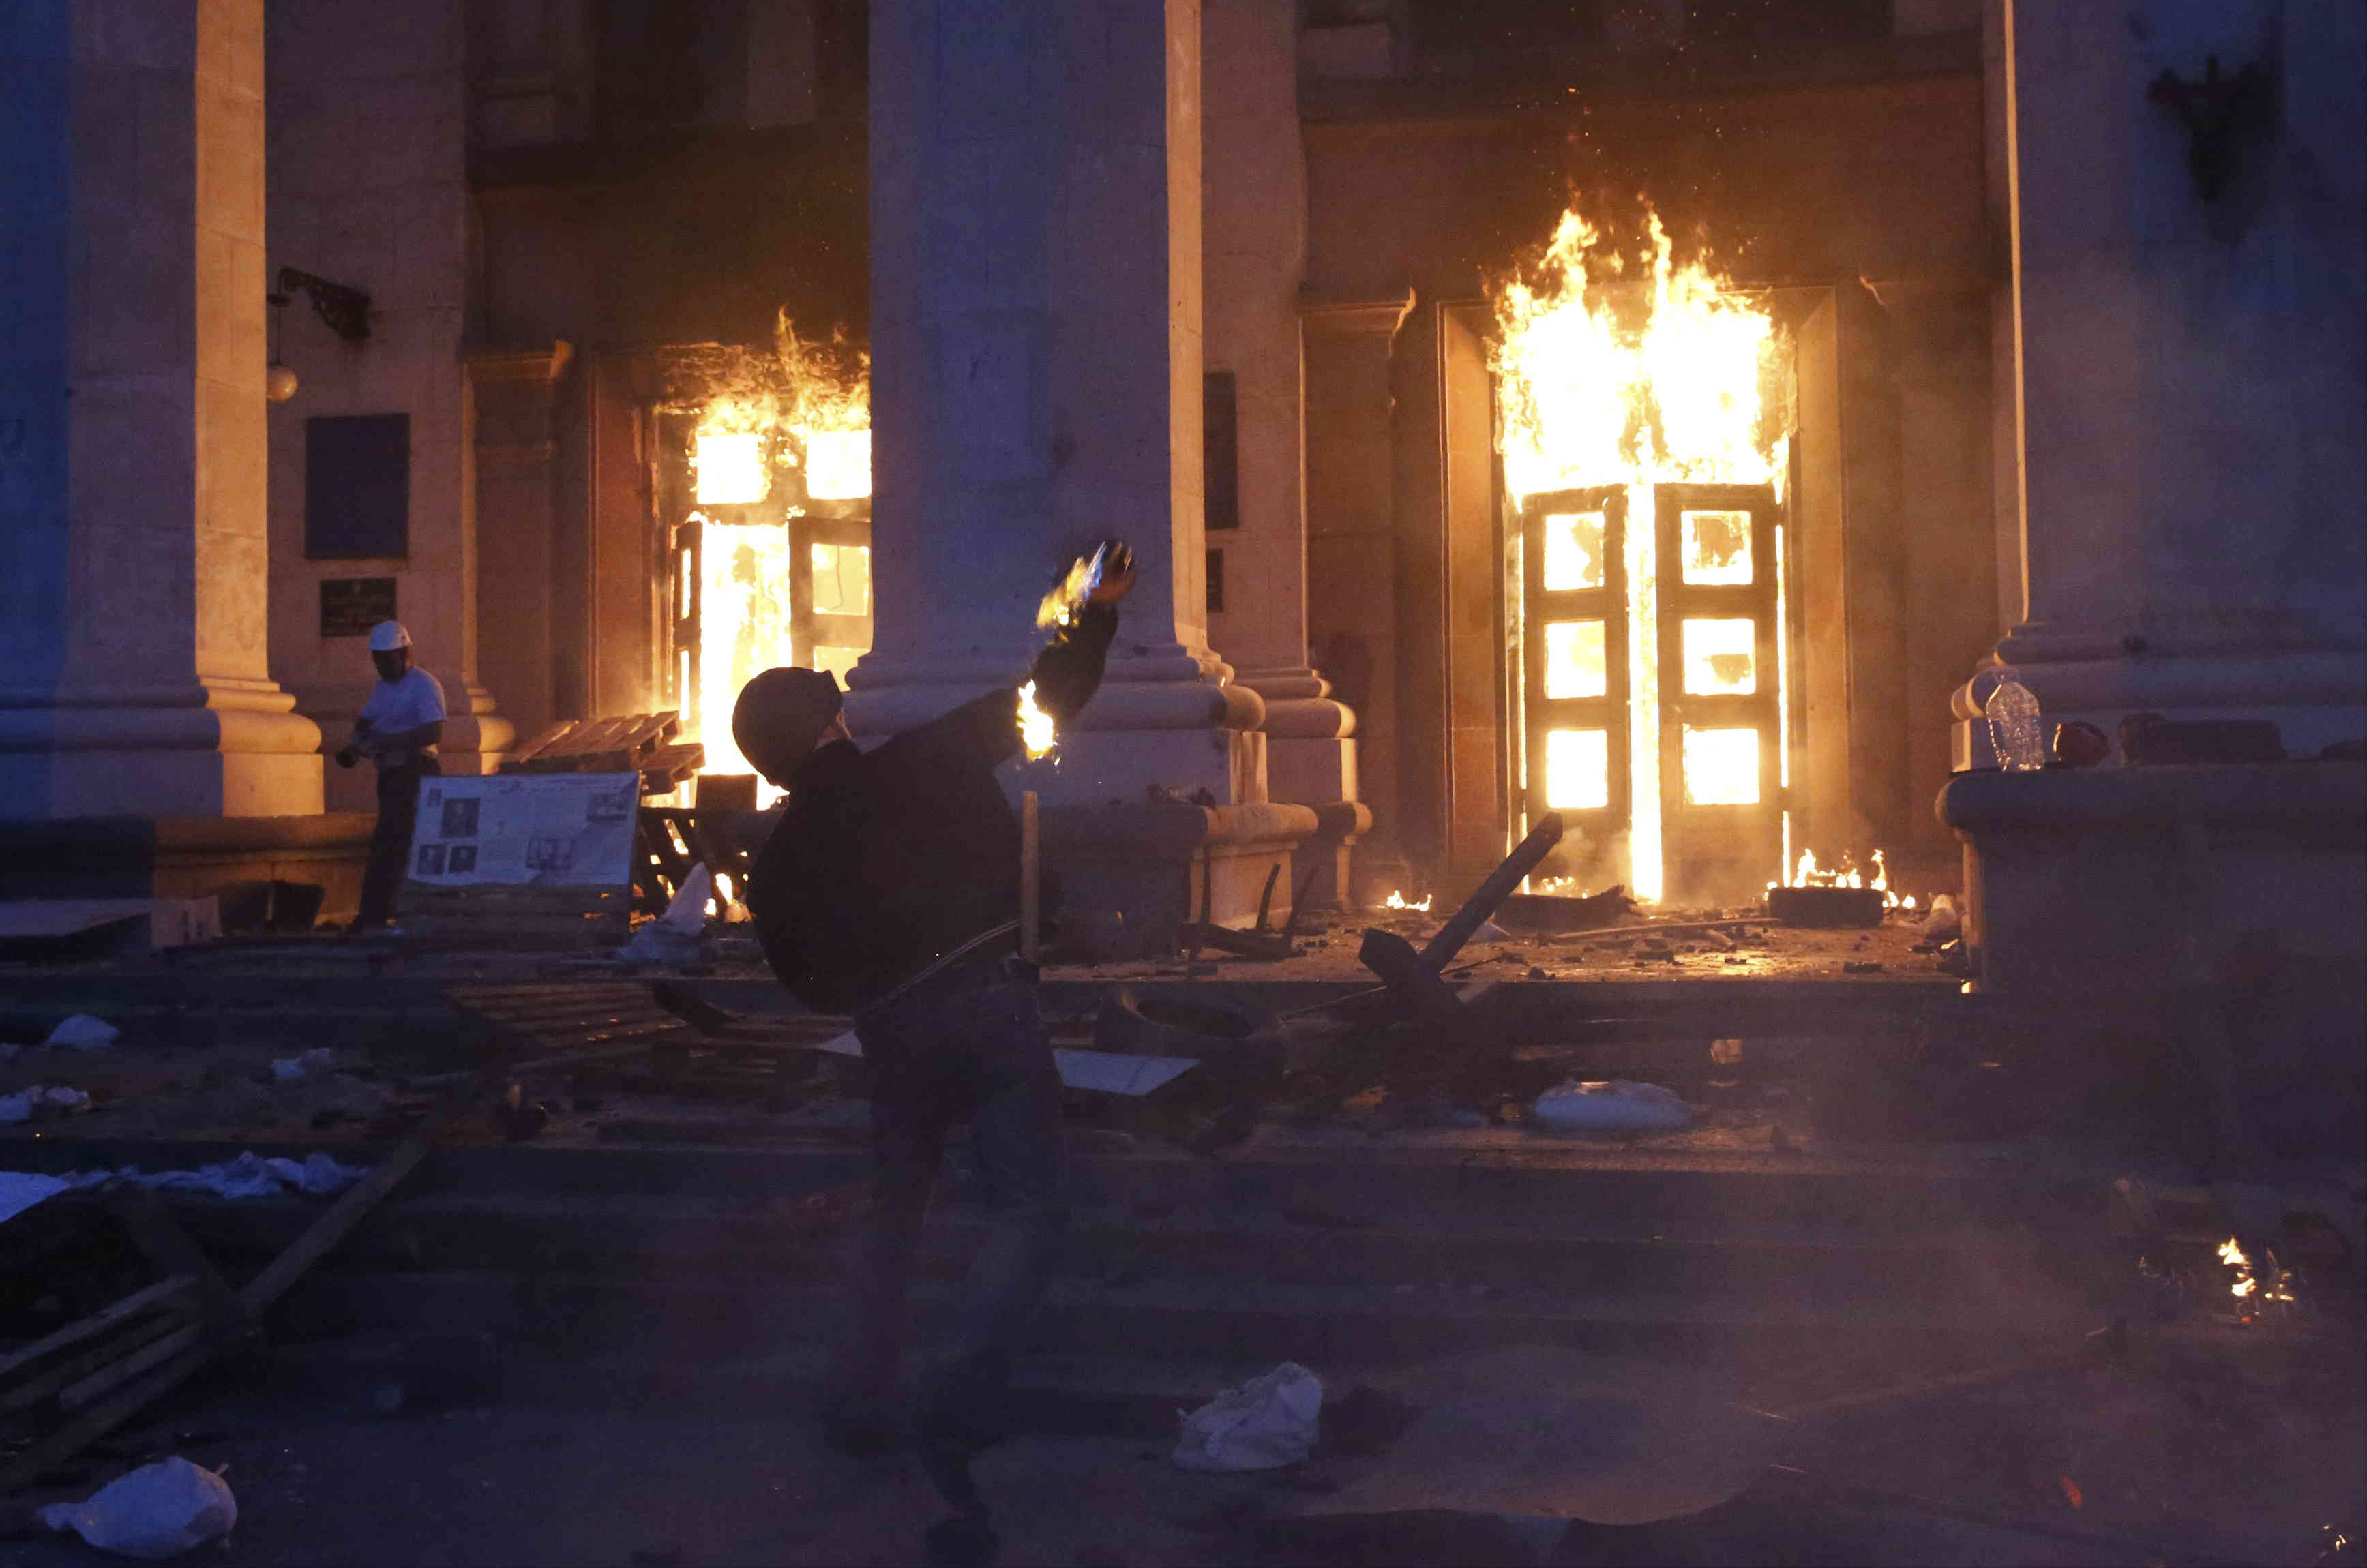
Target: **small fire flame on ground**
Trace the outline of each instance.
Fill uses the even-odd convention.
[[[2230,1236],[2216,1249],[2219,1261],[2233,1272],[2228,1292],[2237,1303],[2236,1313],[2239,1322],[2253,1324],[2272,1310],[2295,1303],[2291,1273],[2280,1265],[2272,1250],[2262,1249],[2266,1268],[2257,1269],[2236,1236]]]
[[[1780,419],[1770,417],[1779,337],[1771,313],[1757,299],[1733,291],[1698,259],[1680,266],[1658,214],[1645,210],[1645,243],[1624,250],[1572,208],[1539,256],[1493,292],[1498,338],[1489,356],[1499,379],[1499,444],[1512,501],[1559,490],[1618,486],[1625,491],[1626,669],[1642,673],[1659,670],[1657,531],[1653,485],[1666,482],[1780,484]],[[1636,678],[1628,694],[1630,889],[1638,900],[1654,904],[1663,896],[1660,718],[1657,681]],[[1689,730],[1681,751],[1685,797],[1698,804],[1755,804],[1760,791],[1757,730]],[[1585,809],[1611,799],[1603,731],[1555,730],[1532,767],[1544,769],[1548,805]],[[1600,660],[1600,622],[1558,628],[1591,674]],[[1686,623],[1710,661],[1713,622]],[[1551,626],[1527,634],[1546,637],[1549,659],[1557,644]],[[1779,776],[1789,783],[1788,749],[1779,754]]]
[[[1820,865],[1813,850],[1804,850],[1794,866],[1787,870],[1781,883],[1768,883],[1770,890],[1777,886],[1819,886],[1869,888],[1885,893],[1885,908],[1913,911],[1917,906],[1913,896],[1901,897],[1889,886],[1884,852],[1878,849],[1872,852],[1872,874],[1870,879],[1845,852],[1831,867]]]
[[[1387,909],[1423,913],[1429,912],[1433,906],[1433,896],[1426,895],[1418,902],[1408,901],[1401,892],[1393,890],[1385,901],[1384,908]]]

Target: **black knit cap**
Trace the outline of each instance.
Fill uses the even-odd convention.
[[[780,666],[760,672],[742,688],[732,713],[732,735],[739,750],[757,771],[776,784],[785,782],[843,708],[843,696],[831,672]]]

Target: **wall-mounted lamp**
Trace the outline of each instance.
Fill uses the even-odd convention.
[[[277,288],[266,297],[270,306],[270,353],[265,389],[267,400],[275,403],[288,401],[296,394],[300,384],[296,372],[282,361],[279,344],[281,312],[298,290],[307,295],[320,321],[347,343],[359,344],[368,340],[371,299],[368,293],[290,266],[282,266],[277,276]]]
[[[281,312],[291,298],[286,293],[275,290],[266,296],[271,310],[269,320],[270,351],[265,387],[266,400],[273,403],[286,402],[294,397],[300,386],[296,371],[283,363],[280,351],[280,329]]]

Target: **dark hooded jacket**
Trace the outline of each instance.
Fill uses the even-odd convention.
[[[861,1007],[981,933],[1017,919],[1021,829],[993,772],[1019,752],[1017,687],[1004,685],[866,751],[842,739],[811,751],[788,780],[786,809],[752,865],[746,899],[762,948],[774,973],[801,1002],[821,1012],[846,1012]],[[1114,605],[1092,604],[1040,654],[1032,671],[1038,705],[1063,725],[1089,701],[1100,683],[1118,615]],[[980,950],[981,957],[1008,954],[1014,944],[1008,939]]]

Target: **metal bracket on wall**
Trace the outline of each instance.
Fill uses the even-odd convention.
[[[2206,203],[2218,200],[2234,175],[2243,141],[2271,130],[2275,119],[2275,83],[2269,71],[2257,62],[2248,63],[2231,76],[2222,76],[2217,55],[2208,56],[2203,78],[2190,82],[2165,69],[2148,86],[2147,99],[2169,108],[2190,136],[2187,164],[2198,194]]]
[[[368,292],[329,280],[291,266],[282,266],[277,276],[277,294],[289,296],[300,290],[308,296],[320,321],[341,338],[351,343],[366,342],[370,334],[371,297]]]

